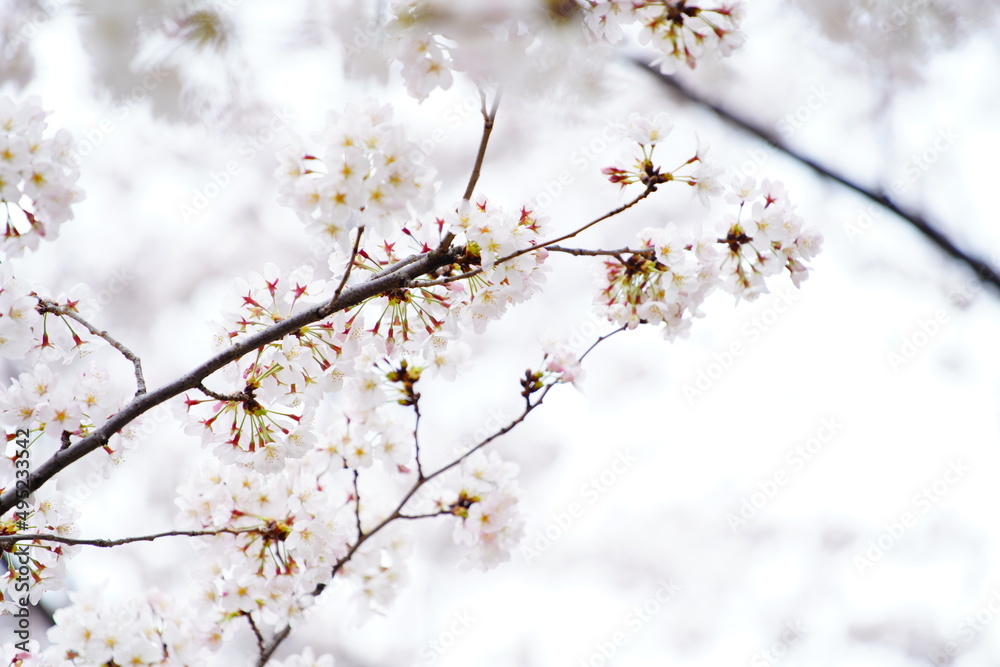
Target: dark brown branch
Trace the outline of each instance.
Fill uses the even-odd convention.
[[[146,392],[146,388],[140,360],[135,354],[115,339],[106,331],[101,331],[84,319],[73,310],[59,305],[51,300],[39,298],[39,312],[54,314],[72,319],[86,328],[91,334],[104,340],[123,355],[129,361],[133,364],[137,387],[136,396],[140,396]]]
[[[291,631],[291,627],[287,625],[273,636],[269,644],[261,649],[260,655],[256,664],[257,667],[264,667],[269,660],[280,645],[289,635]]]
[[[49,534],[37,534],[21,533],[0,536],[0,546],[12,545],[16,542],[37,540],[72,545],[80,545],[107,548],[138,542],[147,542],[166,537],[186,536],[190,537],[211,536],[222,534],[239,534],[253,532],[258,529],[251,528],[243,529],[230,529],[195,531],[172,531],[150,535],[116,539],[94,539],[72,538]]]
[[[250,627],[257,641],[258,650],[262,653],[266,650],[264,645],[265,641],[251,614],[245,611],[241,613],[247,620]]]
[[[455,248],[422,253],[418,258],[393,273],[373,278],[344,290],[338,299],[306,310],[235,342],[231,347],[208,360],[182,377],[154,391],[138,396],[88,436],[57,452],[34,471],[26,481],[28,493],[35,492],[56,474],[87,454],[105,445],[111,437],[139,416],[182,392],[196,388],[211,374],[259,347],[278,340],[310,324],[323,319],[337,311],[353,307],[373,297],[394,289],[402,288],[418,277],[455,262],[461,252]],[[7,513],[17,502],[17,489],[11,487],[0,498],[0,514]]]
[[[884,208],[910,224],[946,254],[964,264],[975,272],[979,279],[1000,289],[1000,276],[994,268],[985,261],[970,255],[959,248],[943,233],[919,214],[905,211],[884,193],[863,186],[784,144],[775,134],[746,119],[739,116],[701,96],[674,77],[662,74],[657,68],[638,58],[632,58],[635,64],[688,100],[709,109],[722,119],[742,130],[766,142],[778,150],[807,166],[815,172],[840,184]]]

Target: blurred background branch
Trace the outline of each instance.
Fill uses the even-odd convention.
[[[711,110],[720,118],[744,132],[762,140],[771,146],[808,167],[818,174],[834,181],[889,211],[914,227],[933,244],[949,256],[971,269],[981,281],[993,285],[1000,297],[1000,274],[987,262],[961,249],[934,225],[929,222],[923,214],[904,210],[883,192],[863,186],[850,178],[833,170],[782,142],[775,134],[711,101],[682,82],[674,76],[664,74],[643,58],[631,57],[632,62],[651,75],[662,85],[667,87],[688,101]]]

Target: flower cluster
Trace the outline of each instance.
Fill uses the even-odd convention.
[[[0,357],[10,359],[47,362],[60,361],[68,362],[77,357],[86,355],[93,338],[84,326],[66,313],[78,316],[83,312],[93,312],[97,310],[95,302],[87,285],[78,284],[68,292],[51,299],[40,289],[14,276],[9,261],[0,265]],[[43,306],[42,301],[59,310],[49,309]]]
[[[764,279],[786,269],[797,288],[809,274],[805,262],[818,252],[822,238],[816,228],[803,229],[801,216],[796,215],[781,184],[765,181],[759,189],[751,178],[737,182],[727,199],[740,205],[736,220],[722,221],[714,231],[699,226],[684,230],[674,223],[658,228],[647,228],[638,235],[638,247],[604,262],[596,303],[599,309],[614,323],[632,328],[641,323],[664,324],[664,336],[670,339],[686,333],[701,304],[714,289],[720,288],[742,299],[753,300],[768,290]],[[749,208],[749,220],[742,220],[745,208]]]
[[[37,343],[36,334],[42,319],[36,308],[38,301],[31,286],[27,282],[13,277],[10,262],[4,262],[0,267],[0,356],[9,359],[25,358]]]
[[[327,581],[337,560],[345,555],[354,520],[347,507],[351,492],[351,476],[320,450],[311,450],[308,457],[290,462],[279,474],[267,475],[212,461],[204,471],[192,477],[178,493],[182,527],[199,530],[226,531],[200,544],[211,552],[213,563],[198,581],[199,591],[191,617],[209,620],[222,634],[234,620],[247,615],[258,625],[278,626],[297,622],[312,603],[316,586]]]
[[[69,436],[84,437],[120,408],[120,399],[114,390],[105,371],[93,363],[82,369],[73,377],[67,374],[55,375],[49,366],[38,364],[31,373],[22,373],[0,392],[0,413],[4,424],[14,429],[25,428],[36,432],[40,431],[54,442]]]
[[[225,392],[210,390],[209,396],[192,392],[184,396],[189,433],[200,435],[205,445],[215,445],[215,452],[222,460],[264,471],[280,470],[286,458],[299,458],[306,452],[312,439],[308,426],[311,412],[324,392],[340,388],[347,373],[352,370],[358,343],[347,334],[342,318],[333,318],[302,328],[284,339],[264,346],[226,367],[219,375],[229,384]],[[221,349],[291,316],[296,309],[329,300],[332,287],[327,281],[313,281],[311,267],[302,267],[283,277],[276,265],[268,264],[263,274],[252,273],[247,280],[236,280],[236,301],[224,310],[227,322],[217,326],[216,345]]]
[[[0,612],[11,613],[17,609],[21,599],[27,597],[32,604],[37,604],[43,592],[61,590],[65,584],[65,559],[74,556],[81,547],[41,540],[21,541],[7,555],[7,568],[0,577]],[[29,507],[16,515],[12,513],[0,520],[0,535],[12,535],[18,533],[50,534],[65,537],[75,537],[77,529],[75,523],[80,514],[66,501],[65,496],[54,487],[47,487],[44,494],[35,493],[27,502]],[[14,479],[13,468],[9,459],[3,458],[5,471],[4,479]]]
[[[503,462],[496,452],[484,453],[477,451],[462,461],[461,468],[462,474],[458,496],[448,509],[462,520],[454,526],[454,542],[471,547],[470,551],[462,565],[488,570],[509,559],[511,551],[523,537],[524,522],[518,506],[519,489],[515,478],[518,470],[515,464]]]
[[[68,131],[62,129],[52,137],[44,137],[46,114],[35,97],[18,104],[8,97],[0,97],[0,201],[5,211],[6,219],[0,249],[6,257],[18,256],[26,249],[35,249],[41,237],[54,238],[57,234],[59,225],[73,217],[71,205],[83,199],[83,191],[75,185],[79,176],[70,153],[70,136]]]
[[[726,199],[732,203],[738,203],[740,212],[736,219],[721,229],[725,236],[718,241],[726,247],[720,267],[724,290],[750,300],[766,290],[763,278],[788,270],[794,283],[798,288],[809,274],[805,261],[813,258],[820,251],[822,236],[816,228],[803,228],[803,220],[795,211],[782,184],[765,179],[758,188],[752,177],[735,181],[733,191]],[[745,210],[749,207],[749,220],[742,220]]]
[[[625,35],[624,27],[637,23],[641,28],[638,39],[641,45],[649,45],[662,54],[653,61],[665,73],[673,73],[680,63],[694,69],[697,60],[707,52],[714,51],[723,56],[728,55],[745,41],[745,36],[739,29],[745,11],[740,2],[724,2],[712,7],[703,7],[687,0],[578,0],[585,14],[585,24],[594,36],[615,43],[622,40]]]
[[[572,0],[568,2],[524,3],[517,0],[455,3],[444,0],[398,0],[390,6],[386,43],[389,57],[400,64],[405,86],[412,97],[423,101],[435,88],[448,89],[454,81],[453,72],[465,72],[480,85],[512,76],[510,70],[529,70],[541,74],[525,55],[570,47],[561,31],[551,29],[579,15],[582,19],[583,29],[590,39],[615,44],[623,40],[627,30],[635,27],[639,44],[648,45],[661,54],[653,61],[664,73],[674,72],[679,64],[695,67],[697,60],[710,51],[726,56],[743,43],[744,35],[739,29],[744,13],[742,2],[722,2],[705,7],[688,0]],[[503,72],[496,64],[504,63]]]
[[[546,250],[531,250],[540,241],[545,221],[524,207],[514,216],[483,200],[473,206],[465,202],[454,213],[427,226],[415,222],[394,235],[396,240],[361,247],[354,260],[359,272],[377,272],[399,260],[397,245],[414,244],[414,252],[430,252],[448,232],[454,235],[456,243],[464,242],[464,253],[452,264],[441,268],[427,284],[386,291],[350,310],[301,328],[281,341],[267,344],[218,373],[229,384],[224,391],[217,386],[187,393],[185,400],[189,433],[200,435],[222,459],[264,471],[278,471],[287,459],[301,457],[312,441],[310,426],[313,411],[324,395],[339,390],[338,402],[365,437],[353,437],[343,456],[356,467],[370,461],[370,451],[387,451],[396,465],[405,466],[408,454],[395,445],[397,431],[379,409],[387,403],[386,377],[398,360],[410,358],[415,368],[429,368],[450,379],[467,355],[467,349],[456,340],[460,327],[482,332],[487,323],[536,292],[544,279]],[[311,281],[311,269],[303,267],[284,278],[273,264],[237,284],[237,300],[229,310],[226,324],[218,326],[216,340],[219,347],[230,345],[255,332],[291,316],[297,307],[329,301],[335,288],[334,281]],[[337,252],[330,258],[331,268],[343,268],[344,259]]]
[[[461,328],[482,332],[490,321],[499,319],[511,305],[522,302],[537,292],[545,279],[547,250],[530,250],[540,243],[546,230],[546,219],[525,208],[514,215],[483,198],[473,205],[467,201],[460,202],[454,210],[430,224],[411,223],[390,239],[368,244],[359,254],[361,269],[376,273],[412,252],[426,253],[437,247],[446,232],[454,235],[454,244],[465,249],[455,262],[437,270],[431,281],[419,282],[409,289],[392,290],[366,302],[363,315],[351,322],[355,329],[363,325],[375,338],[375,349],[392,359],[404,356],[425,357],[429,364],[441,368],[451,377],[451,363],[460,361],[465,352],[449,353]],[[343,260],[335,254],[331,259],[331,270],[342,266]]]
[[[672,339],[679,335],[685,335],[691,324],[691,318],[698,315],[698,308],[712,289],[716,281],[716,272],[713,262],[715,254],[714,239],[703,234],[685,234],[672,223],[665,227],[644,229],[638,236],[638,251],[625,258],[617,257],[606,261],[598,295],[595,299],[599,311],[615,324],[635,328],[639,323],[664,324],[664,337]]]
[[[510,305],[522,302],[537,292],[544,282],[547,267],[543,264],[549,252],[542,248],[527,252],[543,240],[548,220],[523,207],[517,215],[511,215],[484,199],[473,205],[465,201],[460,205],[457,214],[449,217],[449,229],[465,242],[467,255],[482,268],[483,272],[469,280],[466,286],[451,284],[451,289],[461,293],[454,297],[453,316],[461,323],[472,328],[476,333],[482,332],[489,321],[500,318]]]
[[[666,172],[653,162],[653,154],[657,146],[666,139],[672,129],[672,124],[666,114],[661,113],[651,117],[647,117],[633,113],[626,124],[625,136],[638,144],[641,153],[630,167],[612,166],[602,168],[602,173],[608,176],[610,182],[619,184],[623,188],[636,182],[655,190],[659,184],[674,182],[684,183],[694,188],[694,193],[705,206],[709,205],[710,197],[720,195],[723,189],[717,178],[722,170],[704,160],[708,149],[699,149],[694,155],[672,170]],[[690,173],[682,173],[689,165],[694,165]]]
[[[382,530],[372,535],[365,531],[385,519],[384,514],[372,513],[359,495],[358,463],[346,438],[331,430],[301,460],[289,461],[281,472],[268,475],[211,462],[204,471],[192,477],[178,495],[183,527],[219,532],[202,545],[211,550],[212,560],[205,577],[200,576],[195,617],[208,619],[220,634],[247,616],[257,627],[296,624],[312,604],[317,586],[325,585],[334,574],[353,586],[357,620],[363,620],[371,611],[385,612],[408,577],[406,563],[412,547],[406,532]],[[427,515],[451,514],[459,518],[455,531],[455,540],[472,547],[471,561],[486,569],[506,560],[522,534],[522,522],[516,506],[516,467],[501,462],[496,454],[475,453],[463,460],[458,491],[434,502],[441,511]],[[399,467],[389,472],[407,475],[412,471]],[[366,476],[366,489],[380,478]]]
[[[113,605],[94,592],[72,597],[74,604],[58,612],[44,664],[162,665],[204,663],[238,628],[262,639],[296,627],[334,576],[353,587],[358,619],[387,609],[407,579],[411,542],[399,526],[427,519],[454,522],[453,540],[470,549],[462,564],[487,570],[507,560],[524,533],[515,466],[480,448],[510,426],[433,472],[419,452],[420,380],[426,371],[452,379],[469,352],[459,335],[477,331],[541,289],[547,274],[546,217],[526,208],[507,210],[483,198],[467,200],[428,221],[437,185],[418,145],[408,140],[389,107],[370,100],[330,115],[314,151],[298,144],[279,155],[279,199],[334,250],[328,260],[336,280],[314,280],[311,266],[284,274],[273,264],[235,284],[236,295],[215,330],[217,347],[224,350],[335,296],[366,294],[349,308],[251,350],[192,388],[175,407],[215,455],[177,492],[181,526],[192,530],[207,562],[192,578],[197,595],[182,611],[154,591],[146,599]],[[725,54],[740,43],[742,10],[735,3],[706,8],[685,0],[551,2],[524,13],[524,2],[399,0],[391,8],[387,49],[400,63],[409,93],[420,99],[453,83],[452,71],[467,72],[483,91],[495,66],[520,50],[520,61],[545,60],[543,24],[554,15],[581,20],[594,37],[616,43],[633,23],[640,41],[659,50],[662,70],[694,62],[710,49]],[[798,286],[821,239],[798,218],[778,184],[742,181],[733,188],[739,213],[716,230],[669,225],[641,231],[636,246],[620,251],[575,251],[607,256],[598,302],[603,314],[620,325],[663,324],[667,338],[684,333],[704,300],[717,287],[749,300],[766,290],[765,278],[786,269]],[[20,107],[0,98],[0,199],[8,214],[4,245],[10,255],[34,244],[71,216],[70,204],[80,199],[66,132],[43,140],[44,114],[32,101]],[[104,373],[90,366],[70,389],[56,381],[47,365],[19,376],[0,396],[0,412],[11,426],[29,426],[45,446],[85,436],[120,408]],[[119,345],[78,318],[85,290],[49,299],[11,276],[6,261],[0,269],[0,353],[14,358],[52,350],[69,359],[87,344],[85,332]],[[654,162],[654,153],[670,132],[669,119],[632,116],[626,133],[642,150],[635,161],[603,170],[621,188],[638,182],[649,194],[667,182],[685,183],[706,203],[723,189],[700,149],[669,172]],[[582,378],[581,359],[567,346],[549,345],[540,370],[527,372],[522,382],[528,412],[540,403],[537,392]],[[28,544],[32,600],[61,583],[65,559],[77,548],[36,540]],[[26,524],[56,535],[72,534],[74,514],[56,496],[0,523],[0,534],[24,532]],[[396,274],[367,292],[357,285],[415,260],[422,276]],[[306,652],[283,661],[284,667],[332,667],[333,658]],[[13,607],[15,572],[6,572],[0,610]],[[7,479],[16,479],[10,456],[0,459]],[[115,462],[121,454],[105,442],[103,449]],[[430,495],[428,482],[447,484],[454,483]]]
[[[423,100],[436,88],[447,90],[454,81],[453,72],[464,72],[478,85],[495,85],[503,78],[509,77],[526,63],[525,53],[536,44],[545,27],[539,14],[525,10],[526,4],[518,0],[471,0],[461,3],[444,0],[396,0],[390,5],[386,44],[388,57],[401,65],[401,74],[408,93],[416,99]],[[504,68],[498,68],[497,63],[504,63]]]
[[[434,33],[428,19],[434,13],[427,2],[394,2],[391,8],[391,18],[386,28],[391,40],[388,45],[392,58],[401,63],[403,80],[410,96],[423,101],[435,88],[447,90],[453,83],[452,71],[455,66],[451,49]]]
[[[360,226],[387,235],[393,228],[389,223],[396,217],[406,217],[410,213],[422,213],[429,210],[433,194],[433,173],[428,168],[418,168],[410,158],[420,154],[416,145],[406,140],[402,128],[392,122],[392,107],[368,99],[359,107],[349,104],[343,113],[330,112],[326,128],[316,139],[322,146],[320,157],[296,145],[278,154],[280,165],[276,172],[279,183],[280,201],[293,209],[309,227],[331,239],[345,251],[350,245],[349,232]]]
[[[550,375],[551,380],[557,383],[570,383],[574,385],[584,377],[584,371],[579,353],[564,341],[550,339],[543,341],[542,347],[545,354],[543,370]]]
[[[37,660],[20,664],[59,667],[71,667],[75,665],[127,665],[131,666],[192,665],[206,664],[207,654],[206,646],[217,645],[220,638],[211,636],[214,628],[206,628],[198,617],[191,614],[190,608],[172,600],[155,589],[149,591],[145,597],[114,602],[103,591],[91,589],[69,593],[71,604],[56,611],[54,617],[56,624],[47,633],[52,646],[36,656]]]

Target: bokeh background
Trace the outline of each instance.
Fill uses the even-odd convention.
[[[686,339],[668,343],[653,329],[619,334],[593,352],[579,387],[560,387],[531,418],[497,445],[505,457],[519,463],[528,522],[525,544],[510,562],[489,573],[461,572],[447,522],[415,525],[410,581],[388,613],[356,626],[347,591],[335,586],[277,656],[309,645],[347,665],[851,665],[1000,665],[1000,524],[996,521],[1000,396],[1000,293],[935,247],[904,221],[671,91],[627,60],[640,50],[625,50],[603,62],[551,62],[541,86],[506,91],[478,191],[509,208],[542,203],[556,228],[568,230],[627,200],[599,172],[629,147],[601,136],[633,113],[668,112],[676,125],[664,152],[685,160],[701,141],[728,172],[782,180],[806,220],[824,230],[824,247],[801,291],[777,280],[772,294],[746,304],[718,294]],[[321,128],[326,113],[370,95],[393,103],[418,140],[444,128],[425,158],[441,175],[440,210],[453,206],[465,185],[481,129],[475,90],[465,79],[419,104],[402,95],[398,78],[342,48],[364,34],[378,1],[201,2],[12,0],[0,7],[0,95],[41,95],[51,126],[74,131],[87,198],[55,242],[16,262],[16,272],[59,292],[86,282],[101,299],[97,322],[141,355],[151,387],[169,381],[212,353],[209,328],[235,279],[272,261],[288,269],[311,257],[312,244],[291,211],[277,206],[274,151]],[[678,76],[699,95],[769,130],[791,147],[927,219],[971,254],[1000,265],[1000,234],[995,206],[1000,98],[996,1],[752,0],[744,27],[747,43],[730,58],[706,61]],[[455,383],[425,386],[426,440],[446,451],[518,408],[518,377],[541,358],[538,341],[548,335],[587,341],[608,328],[589,315],[595,262],[557,255],[547,290],[473,340],[475,366]],[[82,537],[120,537],[171,528],[176,488],[207,453],[166,418],[108,479],[89,483],[86,461],[61,483],[79,501]],[[197,555],[182,539],[108,550],[86,549],[69,563],[69,586],[126,598],[154,586],[171,595],[197,567]],[[678,186],[577,239],[581,247],[622,247],[645,225],[717,221],[730,210],[721,201],[708,211]],[[249,634],[236,636],[219,664],[242,664],[254,647]],[[101,356],[126,391],[132,374],[123,359]],[[234,160],[239,168],[222,188],[207,189]],[[218,23],[184,23],[197,11],[210,11]],[[50,595],[49,609],[67,603],[65,595]]]

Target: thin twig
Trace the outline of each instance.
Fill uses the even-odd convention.
[[[251,397],[244,392],[232,394],[224,394],[208,389],[204,384],[199,382],[196,386],[196,388],[208,396],[220,401],[233,402],[242,402],[247,400]]]
[[[605,340],[627,329],[627,326],[623,326],[615,330],[596,339],[594,343],[579,357],[579,362],[581,362],[601,343]]]
[[[415,400],[412,405],[415,412],[415,419],[413,431],[413,436],[415,451],[415,456],[418,478],[418,480],[423,480],[424,476],[423,471],[420,453],[419,434],[419,426],[421,418],[421,414],[417,400]]]
[[[341,280],[330,303],[337,301],[347,283],[356,259],[359,250],[360,244],[365,228],[364,226],[358,226],[357,233],[353,246],[350,257]]]
[[[805,165],[817,173],[838,183],[859,194],[907,222],[948,255],[972,269],[980,280],[991,284],[1000,290],[1000,273],[985,261],[970,255],[956,246],[948,237],[918,213],[907,212],[887,196],[885,192],[865,187],[784,144],[776,135],[706,99],[672,76],[662,74],[657,68],[638,58],[633,58],[632,62],[656,78],[659,82],[671,88],[683,97],[714,112],[719,117],[742,130],[757,137],[783,153]]]
[[[537,249],[540,247],[546,247],[574,237],[593,226],[607,219],[615,216],[627,210],[655,192],[657,188],[655,184],[647,186],[643,193],[642,193],[632,200],[601,216],[573,231],[557,238],[545,242],[537,246],[533,246],[523,249],[504,258],[506,260]]]
[[[486,105],[486,92],[480,87],[481,109],[483,120],[483,131],[475,160],[465,192],[462,200],[471,200],[476,185],[479,179],[487,148],[494,125],[502,93],[502,90],[498,88],[491,109],[487,112]],[[449,248],[455,237],[453,232],[446,233],[438,247],[439,252]]]
[[[436,512],[424,514],[416,515],[399,514],[397,518],[405,520],[413,520],[437,517],[447,515],[452,515],[454,514],[450,511],[442,509]]]
[[[573,248],[567,248],[560,246],[545,246],[550,251],[555,252],[559,252],[576,256],[613,256],[620,259],[622,255],[628,254],[635,255],[642,254],[647,255],[654,252],[653,248],[635,249],[625,248],[614,250],[591,249]]]
[[[531,246],[526,247],[495,260],[495,264],[500,264],[527,253],[547,248],[552,245],[574,237],[593,226],[605,220],[621,213],[635,205],[657,190],[655,185],[648,185],[644,192],[629,202],[587,223],[578,229],[559,237]],[[483,272],[481,267],[457,275],[426,281],[413,281],[407,287],[420,288],[446,284],[472,277]]]
[[[82,325],[93,335],[104,340],[123,355],[134,367],[137,389],[135,396],[146,394],[146,388],[140,360],[135,354],[105,331],[100,330],[88,322],[73,310],[59,305],[48,299],[38,298],[40,313],[50,313],[70,318]]]
[[[265,649],[265,641],[251,614],[245,611],[241,614],[246,617],[249,625],[256,638],[259,652],[263,652]]]
[[[360,496],[358,486],[358,481],[359,473],[357,469],[353,469],[353,482],[355,506],[355,513],[357,533],[358,539],[361,540],[364,536],[364,531],[363,533],[360,512]]]
[[[403,508],[414,495],[427,483],[459,464],[472,454],[509,432],[523,421],[534,410],[541,405],[550,390],[561,383],[554,383],[548,385],[543,389],[534,403],[529,403],[524,409],[521,414],[507,425],[481,441],[451,462],[443,466],[432,473],[417,481],[397,505],[394,511],[374,528],[364,535],[363,539],[351,547],[347,554],[334,565],[333,572],[334,576],[353,555],[364,542],[400,515]],[[580,357],[580,362],[600,343],[625,328],[623,327],[597,339]]]
[[[487,437],[457,458],[428,475],[417,480],[414,484],[398,503],[393,511],[349,548],[348,552],[333,565],[331,579],[335,577],[353,557],[365,542],[377,534],[384,528],[397,519],[411,520],[434,517],[450,513],[444,510],[423,515],[404,515],[402,510],[424,485],[458,465],[468,457],[510,431],[526,419],[529,414],[541,405],[550,391],[560,383],[552,383],[543,388],[534,403],[528,403],[520,415],[504,427]],[[289,636],[291,628],[287,625],[276,634],[258,659],[257,667],[263,667],[280,644]],[[621,328],[598,338],[580,357],[580,362],[601,342],[625,329]],[[321,594],[326,588],[327,584],[319,584],[313,591],[314,596]]]
[[[480,91],[482,104],[481,108],[484,124],[483,132],[472,172],[463,196],[463,200],[471,200],[476,185],[479,179],[486,152],[487,147],[494,125],[502,93],[501,89],[497,89],[491,109],[487,112],[486,105],[486,94],[481,88]]]

